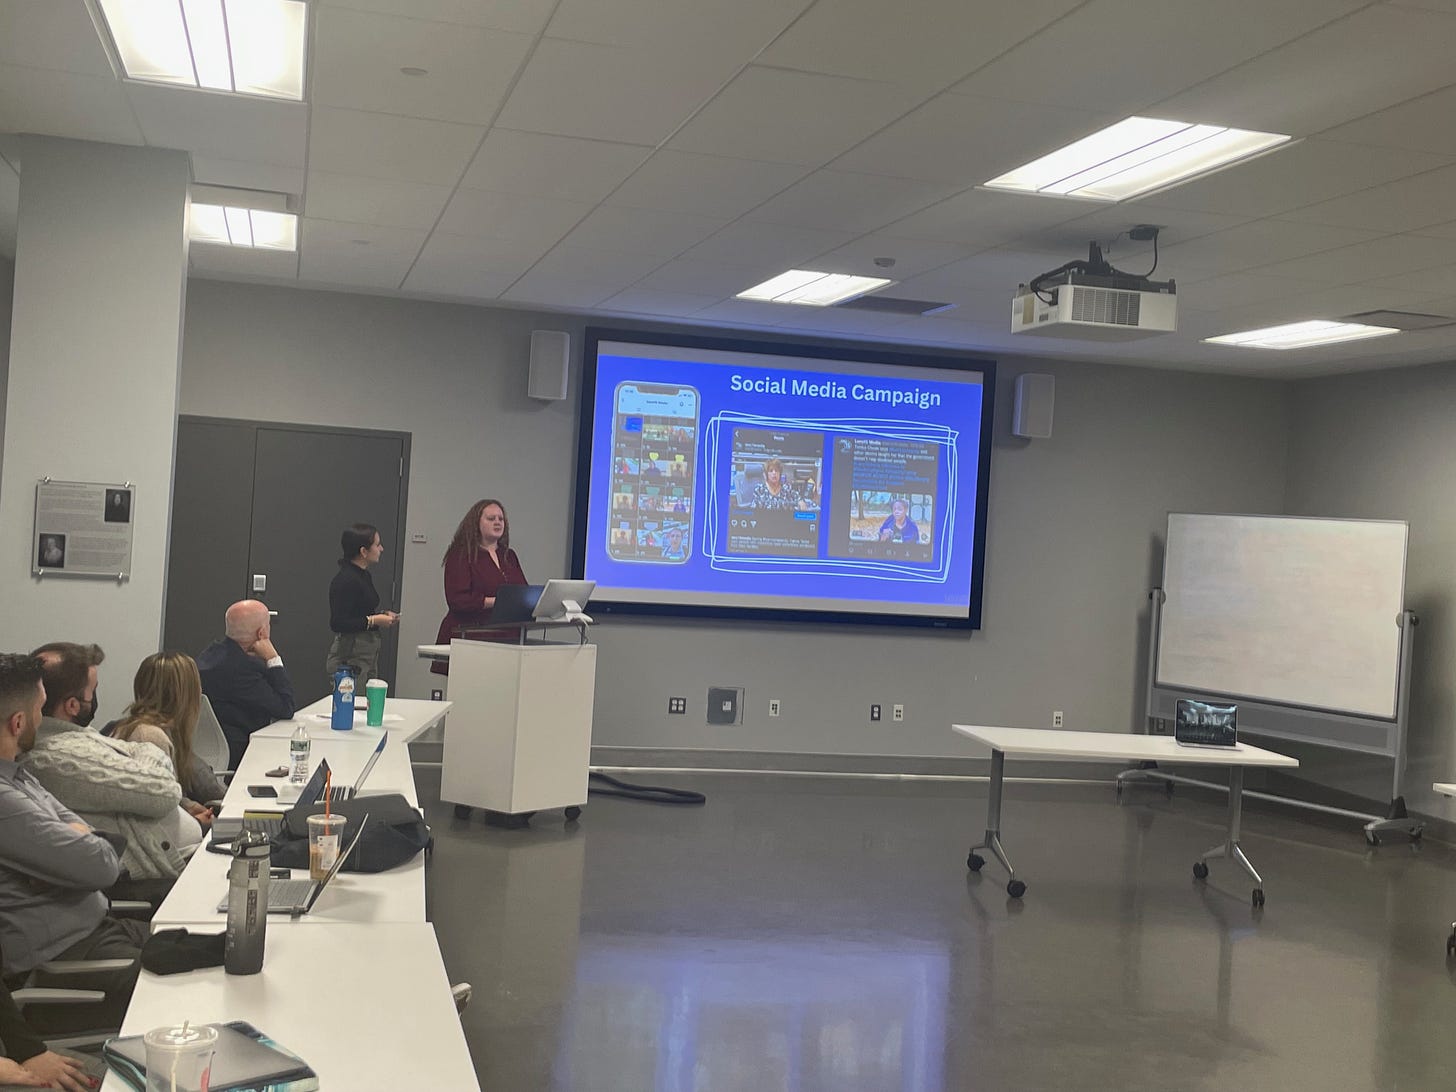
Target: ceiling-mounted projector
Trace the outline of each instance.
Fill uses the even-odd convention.
[[[1105,260],[1097,243],[1090,243],[1088,260],[1070,262],[1019,286],[1013,300],[1011,332],[1073,339],[1107,341],[1131,340],[1176,331],[1176,287],[1174,281],[1152,281],[1148,277],[1120,273]]]

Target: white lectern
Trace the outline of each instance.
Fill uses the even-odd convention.
[[[588,644],[508,644],[458,639],[450,642],[447,698],[453,703],[443,739],[441,798],[460,807],[479,807],[517,821],[508,825],[521,825],[534,811],[566,807],[568,819],[575,818],[587,798],[597,648]]]

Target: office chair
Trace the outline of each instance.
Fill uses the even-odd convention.
[[[129,970],[139,961],[134,959],[54,960],[42,963],[26,974],[20,986],[10,990],[12,999],[33,1026],[30,1016],[32,1009],[42,1014],[47,1009],[86,1004],[100,1004],[107,999],[105,991],[75,987],[34,985],[40,975],[55,979]],[[79,1050],[100,1045],[120,1031],[118,1026],[49,1034],[42,1028],[35,1029],[49,1048]]]
[[[229,745],[208,697],[203,694],[193,741],[194,752],[213,770],[220,775],[229,772]]]

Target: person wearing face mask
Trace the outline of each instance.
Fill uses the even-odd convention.
[[[463,518],[443,558],[445,598],[449,609],[438,630],[437,643],[446,644],[465,631],[489,626],[497,590],[504,585],[523,585],[527,583],[520,561],[510,546],[509,524],[502,504],[498,500],[484,499],[473,504]],[[516,633],[496,634],[481,633],[478,639],[515,641]],[[448,674],[448,663],[436,662],[431,669],[434,673]]]
[[[54,642],[31,654],[41,663],[45,698],[38,727],[21,743],[23,768],[68,807],[96,828],[123,835],[127,841],[121,862],[131,882],[174,880],[186,862],[186,850],[201,841],[201,827],[195,819],[178,809],[183,796],[169,754],[151,743],[106,738],[90,727],[97,706],[97,671],[105,656],[98,646]],[[134,893],[148,898],[161,892],[150,886]]]

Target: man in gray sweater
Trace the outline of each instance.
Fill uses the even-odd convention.
[[[127,840],[121,863],[131,882],[158,881],[146,889],[112,893],[118,897],[138,897],[155,903],[164,896],[186,862],[186,850],[202,839],[196,821],[178,810],[181,791],[169,756],[153,744],[118,740],[100,735],[90,724],[94,714],[98,664],[105,658],[98,646],[58,643],[37,649],[35,655],[43,666],[42,682],[46,693],[43,717],[32,739],[23,740],[23,767],[66,806],[94,827],[122,835]]]
[[[25,654],[0,654],[0,955],[0,973],[12,988],[40,963],[54,959],[136,958],[148,932],[145,923],[107,918],[107,901],[101,891],[115,883],[121,870],[116,850],[16,763],[24,742],[30,741],[39,725],[45,696],[39,661]],[[37,1010],[35,1024],[46,1030],[117,1025],[124,1013],[140,966],[134,962],[127,970],[88,976],[84,982],[68,979],[68,984],[106,991],[107,1000],[97,1005],[56,1006],[54,1019],[50,1010]]]

